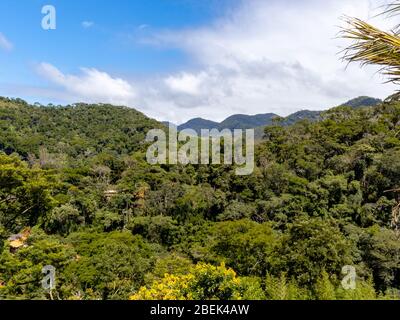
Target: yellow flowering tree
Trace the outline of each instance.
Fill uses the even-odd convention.
[[[214,300],[212,299],[225,300],[258,299],[263,299],[264,295],[259,283],[251,278],[241,278],[237,276],[234,270],[225,267],[225,265],[215,266],[203,263],[199,263],[188,270],[188,274],[180,275],[165,274],[162,279],[154,281],[150,287],[141,287],[135,294],[130,297],[131,300]]]

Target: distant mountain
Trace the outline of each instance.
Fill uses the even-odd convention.
[[[366,107],[375,106],[383,102],[382,101],[382,100],[375,98],[365,96],[361,96],[354,99],[350,100],[340,106],[346,106],[354,108]]]
[[[220,130],[225,129],[248,129],[272,124],[272,119],[278,116],[272,113],[268,113],[266,114],[251,115],[237,114],[229,117],[220,123],[200,118],[196,118],[192,119],[185,123],[178,126],[178,130],[188,129],[192,129],[199,133],[201,129],[216,129]]]
[[[286,126],[291,125],[299,121],[303,120],[316,121],[320,120],[322,111],[317,111],[303,110],[294,113],[290,115],[283,120],[282,124]]]
[[[220,123],[202,118],[194,118],[185,123],[178,126],[178,130],[181,130],[189,128],[194,130],[199,134],[201,129],[211,129],[215,128],[219,130],[226,129],[247,129],[256,128],[256,138],[260,139],[262,136],[264,127],[272,124],[274,118],[279,117],[279,116],[273,113],[265,113],[267,114],[248,115],[240,114],[232,115]],[[290,115],[284,118],[281,124],[285,126],[291,125],[301,120],[318,121],[321,119],[321,115],[323,111],[319,111],[301,110]],[[356,108],[375,106],[383,102],[382,100],[365,96],[361,96],[354,99],[350,100],[340,106],[346,106]]]
[[[264,126],[272,124],[272,120],[278,116],[272,113],[266,113],[268,114],[248,115],[238,114],[229,117],[220,123],[219,126],[220,128],[237,129],[245,129],[254,128],[260,126]]]
[[[194,118],[183,124],[178,126],[178,130],[191,129],[192,129],[199,133],[201,129],[208,129],[219,128],[219,123],[213,121],[200,118]]]

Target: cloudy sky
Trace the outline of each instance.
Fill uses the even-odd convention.
[[[365,95],[384,98],[395,90],[394,85],[386,84],[375,68],[361,68],[357,65],[346,66],[340,59],[340,50],[347,44],[336,37],[343,15],[356,16],[383,28],[393,27],[398,21],[375,16],[386,1],[380,0],[170,0],[70,1],[2,0],[0,6],[0,96],[20,97],[30,102],[65,104],[77,102],[105,102],[133,107],[156,119],[181,123],[193,117],[221,120],[234,113],[252,114],[273,112],[283,116],[302,109],[322,110],[337,105],[356,96]],[[52,4],[56,10],[56,30],[42,30],[42,8],[46,4]]]

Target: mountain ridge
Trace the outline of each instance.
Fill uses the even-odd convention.
[[[199,133],[201,129],[216,129],[220,130],[225,129],[250,129],[268,126],[272,124],[275,118],[283,118],[282,124],[286,126],[302,120],[317,121],[320,119],[320,114],[325,111],[316,111],[304,109],[293,113],[285,117],[281,117],[274,113],[262,113],[254,115],[236,114],[230,116],[220,122],[213,121],[198,117],[191,119],[184,123],[177,126],[179,130],[192,129]],[[383,102],[381,100],[376,98],[365,96],[360,96],[344,103],[338,106],[346,106],[356,108],[375,106]]]

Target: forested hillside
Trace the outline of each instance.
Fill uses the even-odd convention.
[[[178,130],[193,129],[199,134],[201,129],[213,129],[215,128],[220,130],[227,129],[247,129],[256,128],[256,135],[258,139],[261,139],[263,135],[263,131],[265,126],[273,124],[274,119],[281,117],[279,115],[272,113],[268,113],[264,114],[250,115],[236,114],[231,116],[220,122],[211,121],[200,118],[194,118],[178,126]],[[283,125],[291,125],[298,121],[303,120],[317,121],[320,120],[320,116],[323,111],[301,110],[282,118],[280,122]],[[354,108],[359,108],[369,106],[375,106],[383,102],[379,99],[373,98],[365,96],[361,96],[350,100],[340,106],[346,106]],[[163,123],[168,125],[168,122]]]
[[[66,107],[58,106],[32,106],[19,99],[11,100],[0,97],[0,148],[7,153],[16,152],[25,157],[29,154],[39,156],[40,147],[46,148],[49,152],[70,157],[83,156],[87,157],[91,154],[98,154],[105,151],[119,155],[128,154],[133,151],[139,150],[149,129],[163,127],[160,123],[145,116],[136,110],[124,107],[118,107],[107,105],[95,105],[78,104]]]
[[[55,299],[377,299],[394,299],[399,297],[400,283],[399,199],[400,177],[400,103],[388,103],[364,108],[338,107],[321,114],[321,120],[317,122],[304,120],[287,127],[277,122],[265,129],[265,140],[256,146],[256,169],[251,176],[237,176],[233,167],[218,165],[149,165],[146,161],[144,139],[147,130],[163,126],[135,110],[107,105],[31,106],[22,101],[2,98],[0,105],[0,299],[50,298]],[[46,264],[56,267],[56,286],[51,295],[41,287],[42,269]],[[357,273],[356,290],[343,290],[341,269],[346,265],[355,266]]]

